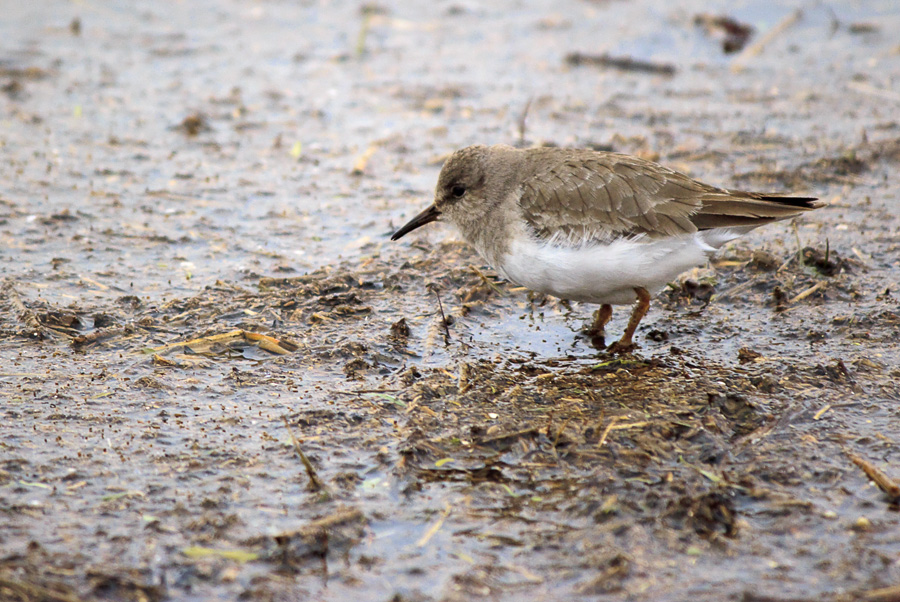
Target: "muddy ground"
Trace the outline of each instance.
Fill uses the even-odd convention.
[[[900,600],[900,185],[900,13],[893,2],[729,6],[719,3],[586,2],[398,3],[237,2],[203,0],[180,3],[6,3],[0,33],[0,601],[320,600],[827,600]],[[500,280],[448,229],[434,225],[394,244],[388,234],[427,203],[444,155],[475,142],[590,146],[640,154],[723,186],[812,194],[828,202],[823,210],[748,235],[659,295],[638,332],[636,353],[616,358],[593,350],[581,332],[594,308],[537,297]],[[753,26],[747,40],[736,25],[696,17],[703,12]],[[618,309],[609,330],[620,333],[629,312]]]

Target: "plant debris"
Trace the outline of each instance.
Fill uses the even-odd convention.
[[[754,28],[748,24],[742,23],[726,15],[713,15],[705,13],[694,16],[694,24],[703,28],[707,35],[721,40],[722,48],[725,55],[742,51],[751,38],[754,32]]]
[[[5,3],[0,78],[3,118],[0,220],[0,599],[5,602],[391,600],[406,601],[628,599],[807,601],[890,600],[900,580],[897,498],[897,405],[900,395],[896,185],[900,132],[888,71],[897,55],[889,30],[857,34],[831,24],[828,8],[809,6],[804,15],[772,4],[733,14],[759,27],[739,55],[724,55],[684,18],[707,10],[696,1],[673,12],[626,2],[438,6],[438,14],[404,2],[350,7],[308,2],[215,3],[197,0],[115,14],[42,3]],[[628,356],[597,352],[584,332],[596,307],[535,294],[504,280],[439,223],[392,244],[388,236],[430,197],[441,164],[454,148],[491,142],[588,147],[639,155],[723,187],[819,197],[826,207],[788,222],[773,223],[726,244],[707,264],[684,274],[655,297]],[[857,23],[882,23],[876,6],[835,4]],[[621,307],[605,329],[615,337],[628,321]],[[578,68],[562,63],[567,50],[583,48]]]
[[[607,67],[627,72],[633,72],[657,74],[669,76],[673,76],[676,72],[676,66],[665,63],[659,63],[628,57],[615,57],[605,54],[599,55],[573,52],[566,55],[565,60],[566,64],[574,67],[585,66]]]

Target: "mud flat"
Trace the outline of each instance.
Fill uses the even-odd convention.
[[[42,3],[12,7],[0,26],[0,577],[2,601],[197,600],[739,600],[743,601],[892,600],[900,598],[900,188],[895,181],[900,158],[899,13],[890,3],[769,8],[693,4],[670,10],[636,2],[478,5],[240,3],[203,1],[175,4]],[[657,296],[639,332],[637,353],[615,358],[592,349],[582,334],[593,308],[534,296],[497,278],[451,231],[434,227],[391,245],[388,233],[427,203],[444,155],[472,142],[588,146],[641,154],[723,186],[814,194],[829,204],[817,212],[749,234]],[[621,331],[628,311],[618,311],[609,331]]]

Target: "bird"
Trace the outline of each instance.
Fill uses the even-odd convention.
[[[824,205],[815,197],[740,191],[711,186],[657,163],[625,154],[574,148],[544,147],[521,149],[502,144],[468,146],[449,155],[439,175],[432,203],[390,236],[393,241],[435,220],[454,223],[463,237],[502,278],[533,291],[568,300],[600,305],[587,332],[597,347],[604,348],[604,330],[612,315],[612,305],[635,305],[621,338],[605,349],[613,354],[634,351],[633,335],[649,309],[651,298],[681,273],[704,264],[724,244],[760,226],[799,215]]]

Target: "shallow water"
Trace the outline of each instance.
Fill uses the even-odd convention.
[[[819,6],[691,3],[672,8],[637,2],[507,3],[369,6],[367,14],[357,3],[203,2],[186,3],[23,3],[7,6],[0,24],[0,304],[0,509],[0,594],[38,601],[59,590],[85,600],[373,598],[413,600],[512,599],[844,599],[899,582],[896,508],[845,455],[850,450],[897,478],[899,192],[893,178],[900,155],[900,50],[895,39],[900,13],[890,1]],[[797,221],[764,227],[725,249],[712,264],[657,296],[639,332],[637,356],[618,360],[595,352],[580,333],[594,307],[529,297],[505,284],[486,286],[470,265],[492,274],[447,228],[434,224],[395,244],[388,235],[428,203],[444,154],[470,143],[610,145],[726,186],[817,194],[830,205]],[[692,22],[696,12],[725,13],[756,28],[751,46],[798,7],[803,14],[752,57],[728,55]],[[244,341],[195,350],[160,350],[164,345],[227,333],[235,328],[293,342],[297,347],[280,357]],[[626,56],[675,66],[672,76],[568,66],[565,56],[577,52]],[[828,255],[836,273],[827,275],[790,257],[806,246]],[[329,490],[311,492],[292,434]],[[247,563],[206,551],[191,557],[191,547],[258,554]],[[93,344],[73,345],[71,337],[119,328]],[[778,270],[755,267],[755,249],[774,255]],[[628,311],[619,307],[608,329],[613,337],[625,326]],[[452,323],[445,332],[431,283]],[[186,117],[200,114],[196,135],[185,130]],[[403,317],[410,336],[390,334]]]

